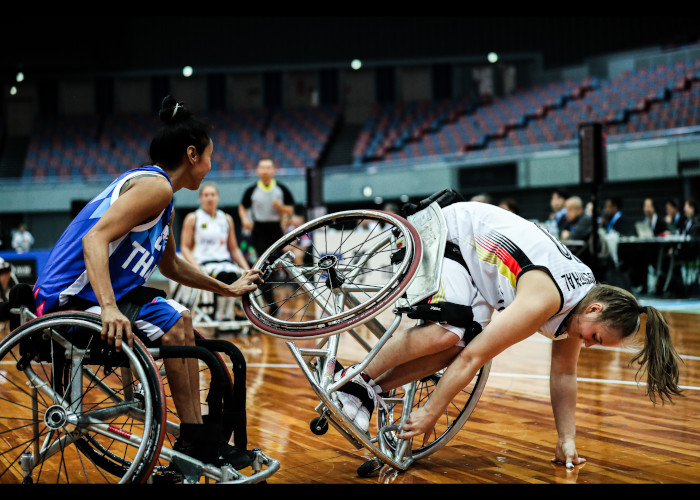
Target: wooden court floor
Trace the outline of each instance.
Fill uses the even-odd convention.
[[[285,340],[254,332],[247,336],[227,337],[241,349],[248,361],[248,430],[250,447],[258,447],[281,462],[281,469],[267,481],[271,484],[542,484],[565,483],[590,484],[700,484],[700,315],[685,313],[667,313],[674,343],[684,360],[680,380],[685,396],[677,399],[673,405],[655,406],[646,397],[643,387],[635,382],[635,369],[628,366],[632,351],[628,348],[584,348],[578,365],[577,450],[588,461],[572,470],[550,463],[557,438],[549,399],[548,376],[551,343],[539,334],[505,351],[494,360],[489,379],[478,406],[462,430],[441,450],[403,472],[385,467],[374,476],[365,479],[357,475],[357,467],[373,456],[364,449],[357,450],[332,428],[324,436],[316,436],[308,429],[318,401],[292,357]],[[355,340],[342,338],[339,354],[342,363],[356,361],[365,355]],[[313,346],[317,341],[296,341],[299,346]]]
[[[578,365],[577,452],[588,461],[570,470],[550,462],[557,439],[549,398],[548,377],[551,342],[537,334],[504,352],[494,360],[486,387],[478,405],[463,429],[441,450],[401,472],[385,467],[372,477],[358,477],[357,468],[373,456],[367,451],[355,448],[332,427],[324,436],[315,436],[308,428],[319,402],[292,356],[285,340],[254,331],[244,336],[220,335],[239,346],[247,361],[247,411],[249,448],[257,447],[281,462],[281,468],[267,482],[274,485],[375,484],[431,485],[478,484],[673,484],[690,485],[700,482],[700,314],[669,312],[667,316],[674,342],[684,361],[680,380],[685,396],[677,399],[673,405],[655,406],[647,399],[643,387],[635,383],[635,370],[627,366],[633,352],[628,348],[584,348]],[[364,357],[365,352],[356,341],[343,335],[338,357],[345,366]],[[316,340],[296,341],[299,347],[314,347]]]

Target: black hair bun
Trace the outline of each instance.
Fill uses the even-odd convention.
[[[163,99],[159,113],[160,120],[165,123],[178,122],[185,120],[190,117],[191,113],[185,106],[183,102],[179,102],[174,98],[169,95]]]

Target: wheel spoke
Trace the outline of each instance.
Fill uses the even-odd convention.
[[[244,297],[244,309],[254,325],[269,333],[282,335],[321,336],[361,324],[391,305],[410,281],[418,266],[421,247],[416,230],[405,219],[382,212],[366,210],[351,211],[325,216],[305,224],[279,240],[263,254],[256,265],[269,278],[254,292]],[[405,253],[397,259],[393,259],[399,239],[405,242]],[[296,262],[291,262],[285,249],[298,250]],[[303,239],[311,241],[311,245],[303,248],[298,242]],[[366,223],[370,224],[369,231],[363,227]]]

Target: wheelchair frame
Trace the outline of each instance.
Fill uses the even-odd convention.
[[[207,292],[197,289],[185,287],[184,285],[177,284],[169,291],[172,297],[191,311],[193,326],[196,328],[205,328],[213,330],[215,337],[220,333],[237,332],[241,334],[248,334],[251,325],[250,321],[241,319],[223,320],[218,320],[212,317],[212,314],[205,311],[205,307],[210,307],[209,303],[203,301],[203,296],[210,297],[215,304],[217,296],[211,292]]]
[[[336,391],[365,368],[397,330],[403,319],[398,307],[393,309],[393,321],[386,327],[376,316],[397,303],[415,303],[432,295],[440,270],[436,265],[444,251],[444,219],[436,203],[428,209],[408,219],[377,210],[353,210],[326,215],[304,224],[281,239],[263,254],[254,267],[262,270],[266,279],[283,268],[289,283],[296,283],[291,297],[309,297],[301,318],[277,318],[267,311],[260,291],[243,296],[245,312],[256,327],[266,333],[289,340],[286,344],[320,402],[316,408],[319,415],[310,422],[310,430],[317,435],[325,434],[330,424],[357,449],[365,448],[376,457],[358,467],[359,476],[367,476],[387,465],[403,472],[417,460],[424,458],[442,448],[465,424],[477,404],[488,378],[491,361],[481,368],[471,383],[453,402],[429,443],[414,448],[411,441],[395,437],[408,418],[413,408],[424,403],[442,376],[442,371],[394,390],[383,400],[388,406],[376,408],[376,433],[367,436],[343,415]],[[313,251],[313,261],[304,267],[295,264],[292,253],[282,251],[302,236],[320,232],[323,240],[340,231],[344,233],[339,238],[341,243],[350,242],[352,256],[344,255],[340,246]],[[335,378],[338,351],[342,337],[357,341],[367,353],[364,359],[348,370],[340,380]],[[373,256],[388,252],[391,256],[392,277],[377,285],[357,284],[356,279],[364,274]],[[364,219],[390,227],[376,238],[367,236],[361,244],[344,234],[345,226],[359,227]],[[299,348],[293,339],[323,338],[314,348]],[[373,346],[363,338],[356,328],[364,325],[377,340]],[[317,317],[306,315],[312,302],[321,310]],[[386,272],[387,264],[378,266],[378,271]]]
[[[12,396],[21,400],[0,399],[0,437],[0,482],[42,482],[47,475],[51,482],[71,482],[70,474],[78,474],[77,482],[147,483],[177,479],[185,483],[212,482],[228,484],[258,483],[264,481],[279,469],[280,463],[256,448],[251,474],[247,475],[229,466],[219,467],[199,461],[164,444],[166,434],[179,435],[179,422],[166,420],[168,409],[163,380],[154,360],[169,357],[190,357],[202,359],[210,371],[210,391],[231,381],[222,358],[206,347],[194,346],[148,348],[135,336],[132,349],[124,343],[120,354],[100,340],[101,324],[99,315],[78,311],[56,312],[37,318],[25,306],[12,310],[21,316],[21,324],[0,343],[0,359],[10,356],[12,363],[0,371],[0,380],[20,390]],[[80,470],[70,471],[64,459],[69,453],[79,459]],[[165,463],[177,465],[176,473]]]

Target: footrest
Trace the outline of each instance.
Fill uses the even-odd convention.
[[[366,435],[345,418],[340,409],[334,404],[329,395],[317,382],[307,363],[304,360],[300,351],[293,342],[288,342],[287,345],[292,353],[297,363],[306,377],[312,389],[321,401],[321,405],[324,409],[330,423],[340,431],[342,435],[348,439],[352,444],[359,444],[358,448],[363,447],[375,455],[381,462],[399,470],[405,470],[414,462],[412,458],[397,460],[376,447],[371,441],[370,437]]]

